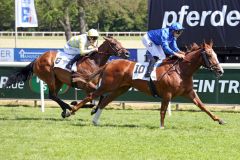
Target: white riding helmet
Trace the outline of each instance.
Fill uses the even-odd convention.
[[[99,37],[99,34],[97,30],[95,29],[91,29],[87,32],[87,36],[92,37]]]

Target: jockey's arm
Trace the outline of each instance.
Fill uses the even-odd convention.
[[[161,45],[163,50],[166,54],[173,55],[174,55],[175,52],[169,47],[169,44],[167,40],[163,40],[165,41],[162,41]]]
[[[174,52],[174,55],[180,58],[181,57],[182,59],[183,56],[180,56],[183,55],[185,55],[185,53],[178,48],[175,37],[174,39],[170,44],[170,46]],[[178,54],[182,54],[180,55]]]
[[[86,48],[84,43],[80,41],[79,43],[79,47],[80,53],[82,56],[88,54],[90,54],[98,50],[96,49],[98,48],[86,49]]]
[[[185,58],[184,57],[184,54],[180,54],[179,52],[181,51],[178,49],[179,50],[175,49],[177,50],[172,50],[169,46],[169,45],[168,41],[163,41],[162,45],[161,45],[165,53],[176,56],[177,57],[181,59]]]

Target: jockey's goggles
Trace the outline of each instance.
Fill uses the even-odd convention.
[[[97,40],[99,38],[95,36],[89,36],[89,39],[93,40]]]
[[[180,34],[184,31],[182,30],[178,30],[174,31],[174,32],[179,35]]]

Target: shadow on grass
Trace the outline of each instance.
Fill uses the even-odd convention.
[[[99,127],[104,128],[104,127],[119,128],[142,128],[155,129],[159,129],[159,127],[155,126],[144,125],[128,124],[111,124],[107,123],[109,124],[101,124],[98,126],[96,126],[94,127]],[[91,124],[90,125],[88,124],[79,123],[77,124],[71,124],[74,126],[82,126],[80,127],[89,126],[93,126],[95,125]]]
[[[208,109],[209,111],[215,113],[215,112],[230,113],[240,113],[240,111],[236,110],[214,110]],[[191,109],[185,109],[187,110],[183,109],[178,109],[180,110],[174,110],[171,112],[203,112],[204,114],[204,111]]]
[[[11,108],[20,107],[32,107],[31,105],[15,104],[4,104],[6,105],[1,105],[0,107],[4,107],[8,108],[13,107]],[[41,108],[39,107],[33,107],[34,108]]]
[[[2,117],[4,118],[0,118],[1,121],[72,121],[72,119],[54,118],[46,117],[45,118],[41,118],[25,117],[18,117],[12,118]],[[81,119],[78,119],[78,121],[83,122],[88,120]]]

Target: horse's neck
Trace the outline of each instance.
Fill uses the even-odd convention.
[[[184,74],[190,76],[191,76],[199,69],[202,64],[202,60],[200,52],[201,52],[201,49],[194,51],[188,54],[185,58],[188,62],[184,61],[180,64],[181,69],[183,73]]]
[[[95,61],[95,64],[99,66],[99,67],[104,65],[104,63],[105,65],[108,60],[110,56],[106,54],[102,53],[96,53],[90,58]]]

